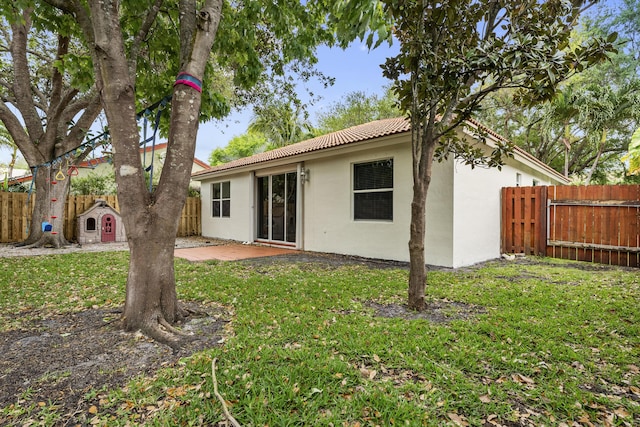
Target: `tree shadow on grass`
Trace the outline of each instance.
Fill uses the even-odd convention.
[[[446,323],[457,320],[470,320],[476,317],[477,315],[487,313],[484,308],[470,304],[443,300],[441,301],[427,301],[425,309],[419,312],[409,309],[406,304],[398,304],[394,303],[382,304],[370,301],[365,303],[366,306],[374,309],[375,316],[387,318],[396,318],[408,320],[415,320],[420,319],[427,320],[434,323]]]

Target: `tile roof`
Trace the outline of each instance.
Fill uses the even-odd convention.
[[[410,122],[404,117],[384,119],[359,125],[317,137],[277,149],[257,154],[236,160],[194,173],[192,177],[204,176],[209,174],[286,158],[298,155],[373,139],[380,137],[403,133],[410,131]],[[559,180],[569,182],[564,176],[519,147],[513,146],[513,152],[538,165]],[[509,142],[506,138],[497,133],[474,119],[470,118],[465,123],[481,130],[496,139],[505,142]]]
[[[410,131],[410,124],[404,117],[396,118],[379,120],[337,131],[270,151],[259,153],[249,157],[239,159],[201,171],[194,173],[193,176],[232,169],[244,166],[252,165],[316,151],[363,141],[379,137]]]

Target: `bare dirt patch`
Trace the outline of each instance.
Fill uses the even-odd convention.
[[[95,393],[90,393],[104,388],[121,387],[135,376],[152,373],[161,368],[174,365],[180,359],[199,351],[219,345],[225,324],[229,321],[229,313],[221,306],[206,306],[190,303],[187,308],[204,314],[190,317],[180,326],[184,332],[193,334],[196,339],[188,343],[177,352],[165,345],[159,344],[138,333],[125,333],[117,327],[121,313],[113,310],[93,309],[81,312],[57,315],[38,321],[27,322],[27,328],[0,333],[0,407],[7,407],[13,404],[27,407],[38,404],[55,405],[67,425],[81,424],[83,420],[75,417],[95,403]],[[11,425],[12,420],[3,420],[0,415],[0,425]]]

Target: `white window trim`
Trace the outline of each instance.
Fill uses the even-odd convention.
[[[223,215],[223,210],[222,206],[224,201],[229,201],[229,206],[231,203],[231,182],[227,180],[228,181],[220,181],[211,183],[211,218],[230,218],[230,209],[228,217]],[[229,183],[229,198],[224,198],[223,196],[222,187],[224,183]],[[214,215],[213,203],[216,201],[220,202],[220,215]],[[214,188],[215,185],[220,185],[220,198],[214,198],[215,193]]]
[[[395,159],[392,157],[377,158],[379,159],[364,160],[351,163],[351,205],[351,221],[360,223],[364,222],[387,223],[393,223],[395,214],[392,209],[392,219],[355,219],[355,194],[382,192],[392,192],[392,204],[395,196],[395,187],[390,187],[362,190],[354,190],[355,182],[355,166],[357,165],[385,161],[393,161],[393,178],[394,186],[396,181],[395,172]]]

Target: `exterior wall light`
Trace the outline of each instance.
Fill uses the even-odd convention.
[[[309,182],[310,178],[309,177],[310,172],[309,169],[306,169],[302,168],[300,174],[301,183],[304,184],[305,182]]]

